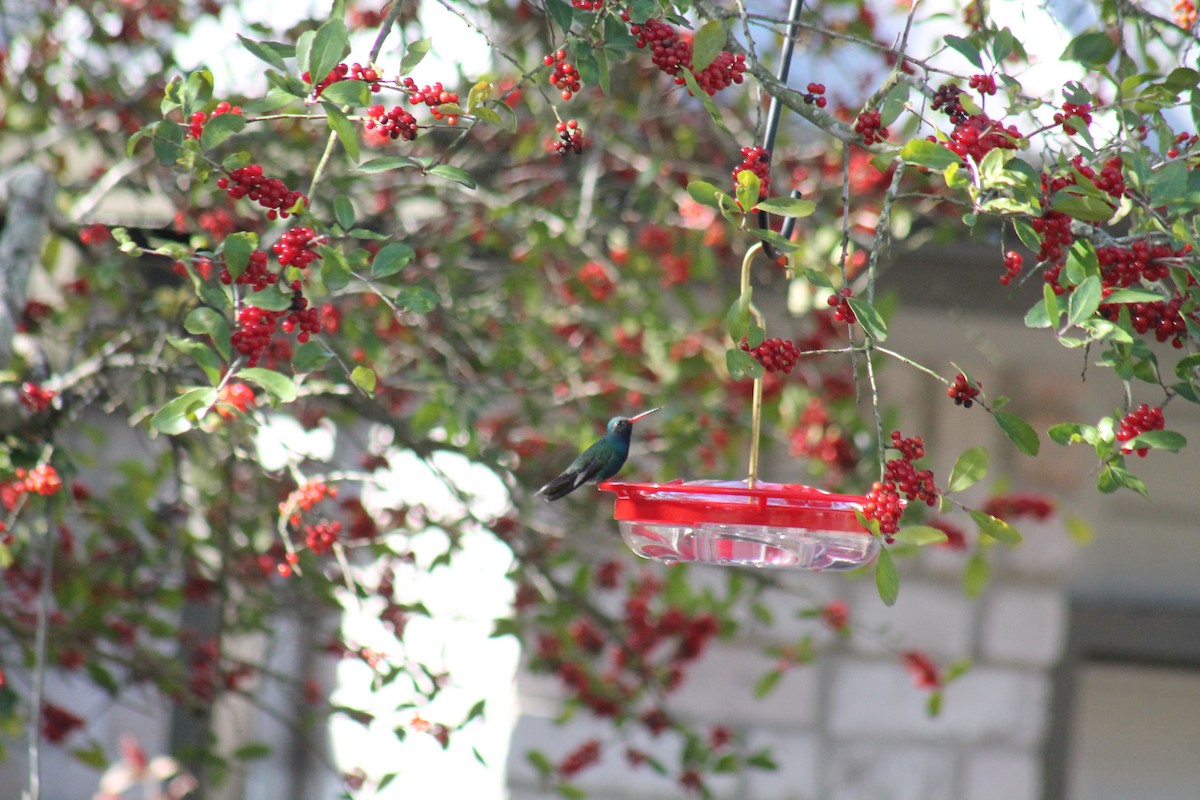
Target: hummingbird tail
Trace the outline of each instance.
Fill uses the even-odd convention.
[[[545,496],[547,501],[557,500],[574,491],[583,481],[579,480],[579,473],[568,471],[551,480],[536,493]]]

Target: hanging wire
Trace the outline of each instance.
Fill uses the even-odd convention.
[[[788,17],[789,21],[776,74],[777,82],[784,87],[788,79],[795,42],[799,29],[799,19],[805,0],[791,0]],[[764,131],[762,148],[766,151],[769,165],[774,149],[782,109],[782,105],[777,93],[772,95]],[[785,239],[790,238],[795,226],[796,218],[788,216],[783,223],[781,234]],[[763,241],[763,252],[771,259],[776,259],[781,255],[770,243]],[[758,226],[762,229],[769,229],[769,217],[766,211],[758,211]],[[793,190],[790,196],[794,199],[800,199],[801,193],[797,190]]]

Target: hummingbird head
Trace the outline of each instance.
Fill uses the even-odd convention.
[[[627,438],[631,435],[633,423],[650,414],[660,409],[656,407],[638,414],[632,417],[614,417],[608,422],[606,435],[619,438]]]

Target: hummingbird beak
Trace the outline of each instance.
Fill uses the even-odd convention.
[[[628,419],[631,423],[635,422],[661,409],[657,407],[642,412]]]

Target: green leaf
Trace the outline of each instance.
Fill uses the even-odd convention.
[[[962,593],[973,599],[983,594],[983,590],[988,586],[988,580],[991,576],[991,568],[982,553],[974,552],[967,560],[966,566],[962,573]]]
[[[755,683],[753,690],[754,697],[760,699],[766,697],[777,686],[783,675],[783,671],[777,669],[766,672]]]
[[[544,7],[548,14],[565,34],[570,32],[573,20],[573,7],[564,0],[545,0]]]
[[[353,228],[355,221],[355,214],[352,202],[345,194],[339,194],[334,197],[333,203],[335,220],[340,227],[345,231],[349,231]]]
[[[1075,194],[1066,190],[1060,190],[1051,197],[1050,209],[1064,213],[1078,220],[1094,222],[1104,222],[1110,219],[1114,212],[1113,207],[1106,201],[1098,197]]]
[[[1102,285],[1099,276],[1091,275],[1073,289],[1069,297],[1067,321],[1069,325],[1074,326],[1093,316],[1099,307],[1102,296]]]
[[[177,435],[192,429],[200,419],[216,402],[217,394],[215,388],[194,388],[169,402],[157,411],[151,418],[150,423],[153,428],[168,435]]]
[[[262,759],[268,757],[274,752],[271,746],[262,742],[252,742],[239,747],[232,753],[232,757],[236,760],[245,761]]]
[[[1103,304],[1146,303],[1160,301],[1164,300],[1163,294],[1149,290],[1136,288],[1123,288],[1115,291],[1103,299]]]
[[[720,110],[707,92],[700,88],[691,70],[686,68],[681,68],[678,74],[684,78],[690,94],[699,99],[715,125],[722,131],[730,135]]]
[[[231,336],[231,330],[228,321],[224,315],[209,307],[201,307],[195,309],[185,318],[184,327],[190,333],[198,335],[208,335],[221,357],[227,362],[231,360],[230,342]]]
[[[793,218],[806,217],[814,213],[816,206],[815,202],[798,198],[777,198],[758,201],[757,206],[759,210],[780,216]]]
[[[1116,53],[1116,45],[1111,37],[1106,33],[1095,31],[1081,34],[1069,43],[1060,57],[1062,60],[1073,61],[1092,67],[1101,67],[1107,64]]]
[[[203,149],[207,150],[215,148],[243,130],[246,124],[245,118],[242,114],[226,113],[211,118],[203,126],[200,142]]]
[[[996,32],[995,36],[991,44],[991,48],[993,60],[999,64],[1009,57],[1013,52],[1016,41],[1014,35],[1008,27],[1005,27]]]
[[[900,157],[906,163],[927,168],[940,173],[952,165],[961,163],[961,157],[941,144],[923,139],[912,139],[901,148]]]
[[[952,469],[946,491],[951,492],[962,491],[978,482],[987,474],[989,467],[989,454],[987,448],[982,446],[971,448],[963,452],[956,461]]]
[[[388,277],[401,271],[415,256],[415,252],[407,244],[396,242],[385,246],[377,253],[372,261],[371,278],[376,280]]]
[[[360,151],[358,139],[358,129],[340,109],[334,104],[323,100],[321,104],[326,112],[328,125],[337,135],[348,156],[355,162],[360,158]]]
[[[255,292],[244,298],[246,304],[256,308],[272,311],[281,311],[289,309],[294,299],[290,291],[285,294],[278,289],[277,284],[267,288],[260,292]]]
[[[994,410],[992,415],[1004,434],[1009,438],[1021,453],[1035,458],[1040,450],[1040,439],[1035,429],[1017,415],[1004,411]]]
[[[352,106],[356,107],[367,106],[370,102],[371,94],[366,82],[358,80],[343,80],[334,83],[325,88],[320,95],[321,100],[339,107],[346,106]]]
[[[879,551],[875,573],[876,586],[882,601],[889,607],[894,605],[898,597],[900,579],[899,574],[891,554],[887,548],[883,547]]]
[[[914,525],[901,528],[894,536],[894,541],[917,546],[924,546],[948,542],[947,534],[942,530],[929,526]]]
[[[312,41],[307,71],[310,75],[311,82],[314,87],[321,82],[342,60],[350,51],[346,25],[339,19],[330,19],[318,29]]]
[[[733,198],[728,195],[713,184],[702,181],[692,181],[687,186],[687,192],[694,201],[704,206],[720,210],[721,206],[720,196],[727,198],[727,205],[733,205]]]
[[[295,381],[287,376],[275,371],[257,367],[240,369],[237,374],[238,378],[254,383],[260,386],[278,400],[285,403],[294,401],[297,396]]]
[[[943,38],[947,46],[964,56],[971,65],[981,70],[983,69],[983,62],[978,48],[968,40],[957,36],[948,35]]]
[[[432,290],[422,286],[410,286],[402,289],[398,295],[395,302],[402,309],[419,314],[426,314],[435,309],[441,301],[438,294]]]
[[[429,169],[428,174],[436,175],[456,182],[470,189],[476,189],[476,182],[470,174],[461,168],[445,164],[439,164]]]
[[[293,370],[298,373],[307,373],[319,370],[333,357],[320,343],[311,340],[298,345],[293,354],[292,361]]]
[[[753,287],[748,285],[738,298],[730,307],[726,315],[725,321],[726,329],[734,343],[739,345],[743,337],[747,336],[751,322],[751,309]]]
[[[1124,468],[1112,463],[1107,463],[1102,471],[1097,483],[1098,490],[1104,493],[1111,493],[1120,488],[1130,489],[1143,496],[1148,496],[1148,491],[1143,481]]]
[[[214,84],[213,77],[210,71],[206,69],[198,69],[188,74],[180,97],[182,110],[185,117],[189,117],[193,112],[198,111],[211,100]]]
[[[424,169],[424,165],[409,156],[388,156],[365,162],[353,168],[357,172],[372,174],[406,168]]]
[[[745,169],[739,171],[736,177],[737,188],[735,194],[738,203],[743,211],[751,211],[759,201],[761,190],[761,182],[758,176],[753,170]]]
[[[756,379],[762,376],[765,371],[761,363],[749,353],[740,349],[740,346],[726,350],[726,364],[730,377],[736,381],[744,377]]]
[[[183,140],[183,130],[181,126],[172,120],[164,119],[155,126],[152,142],[156,158],[161,165],[169,167],[174,165],[179,158],[181,153],[180,146]]]
[[[1172,452],[1177,452],[1186,447],[1187,443],[1186,439],[1183,435],[1173,431],[1163,430],[1154,430],[1145,432],[1123,443],[1124,447],[1134,450],[1141,448],[1146,448],[1166,450]]]
[[[704,24],[696,31],[693,42],[692,66],[693,72],[701,72],[709,66],[723,50],[727,36],[727,32],[723,23],[718,20],[710,20]]]
[[[284,60],[295,56],[295,46],[275,42],[251,40],[239,34],[238,38],[243,47],[253,55],[282,73],[288,71]]]
[[[79,747],[73,748],[69,751],[72,757],[81,764],[94,770],[105,770],[109,765],[104,749],[99,742],[91,741],[87,747]]]
[[[968,510],[968,513],[985,535],[1004,543],[1012,545],[1020,544],[1022,538],[1019,532],[1005,521],[981,511],[973,510]]]
[[[1076,444],[1080,443],[1095,444],[1098,438],[1098,430],[1094,426],[1077,423],[1062,423],[1051,426],[1048,430],[1048,436],[1056,443],[1062,445]]]
[[[847,301],[854,313],[859,323],[870,337],[879,343],[887,340],[887,327],[881,316],[872,305],[859,298],[849,297]]]
[[[227,236],[219,249],[225,260],[225,266],[231,276],[235,280],[243,274],[249,263],[250,257],[258,245],[258,235],[252,232],[237,232]]]
[[[177,350],[193,359],[202,369],[210,381],[215,385],[219,382],[222,374],[222,366],[221,361],[214,349],[207,344],[195,340],[173,336],[168,336],[168,343]]]
[[[399,74],[402,76],[408,75],[424,58],[431,48],[432,42],[432,38],[424,38],[408,44],[401,62],[399,70]]]
[[[377,384],[377,379],[376,374],[373,369],[361,365],[355,367],[350,375],[353,384],[369,394],[373,393]]]

